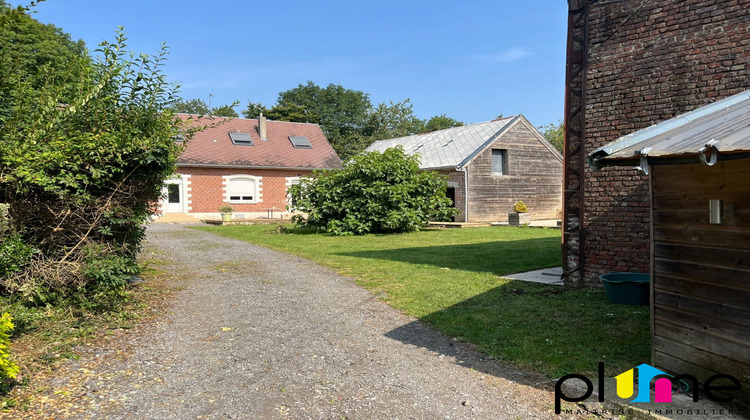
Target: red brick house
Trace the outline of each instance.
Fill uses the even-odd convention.
[[[165,182],[164,199],[159,203],[163,213],[183,213],[203,219],[219,219],[218,207],[228,202],[234,209],[233,219],[268,217],[272,211],[275,218],[285,214],[288,202],[287,189],[302,176],[308,176],[317,169],[338,169],[342,167],[342,163],[317,124],[269,121],[263,116],[257,119],[210,117],[195,118],[193,123],[208,126],[205,130],[196,133],[186,144],[185,149],[178,159],[176,176]],[[180,118],[188,120],[189,115],[179,114]]]
[[[598,148],[623,136],[716,101],[750,89],[750,0],[685,0],[619,1],[569,0],[564,156],[565,160],[563,223],[563,260],[566,286],[596,285],[600,274],[615,271],[650,272],[648,179],[632,168],[608,167],[594,173],[586,161],[586,156]]]

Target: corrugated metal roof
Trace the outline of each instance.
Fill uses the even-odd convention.
[[[425,169],[446,168],[450,167],[459,168],[469,162],[473,156],[496,138],[520,116],[504,118],[492,121],[450,128],[428,133],[378,141],[370,145],[366,150],[382,152],[389,148],[401,145],[407,154],[420,154],[420,168]]]
[[[596,150],[589,155],[589,162],[595,167],[611,165],[626,165],[641,157],[641,152],[647,149],[647,158],[652,159],[683,158],[693,156],[699,161],[699,155],[709,142],[713,140],[712,146],[719,155],[750,152],[750,91],[746,91],[655,125],[622,137],[607,145]]]

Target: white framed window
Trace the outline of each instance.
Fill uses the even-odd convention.
[[[224,201],[231,203],[241,204],[242,203],[257,203],[261,201],[261,177],[246,175],[232,175],[223,177],[225,182],[224,193]]]

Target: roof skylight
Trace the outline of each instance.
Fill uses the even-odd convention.
[[[229,135],[234,145],[246,145],[250,146],[254,145],[252,139],[248,133],[238,132],[230,132]]]
[[[289,138],[294,148],[296,148],[311,149],[312,147],[311,143],[307,137],[299,136],[289,136]]]

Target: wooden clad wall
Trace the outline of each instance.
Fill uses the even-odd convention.
[[[750,159],[740,159],[718,163],[711,167],[700,164],[652,166],[653,239],[653,356],[655,366],[676,373],[691,373],[702,381],[717,373],[732,374],[742,382],[743,392],[734,396],[750,404]],[[709,199],[723,199],[725,216],[721,224],[709,224]]]
[[[489,147],[477,156],[468,166],[469,220],[473,222],[484,221],[508,221],[507,213],[513,212],[513,205],[518,201],[522,201],[528,206],[531,220],[558,219],[562,206],[562,175],[563,167],[561,159],[541,142],[526,120],[522,118]],[[492,149],[506,149],[507,153],[508,175],[492,174]]]

